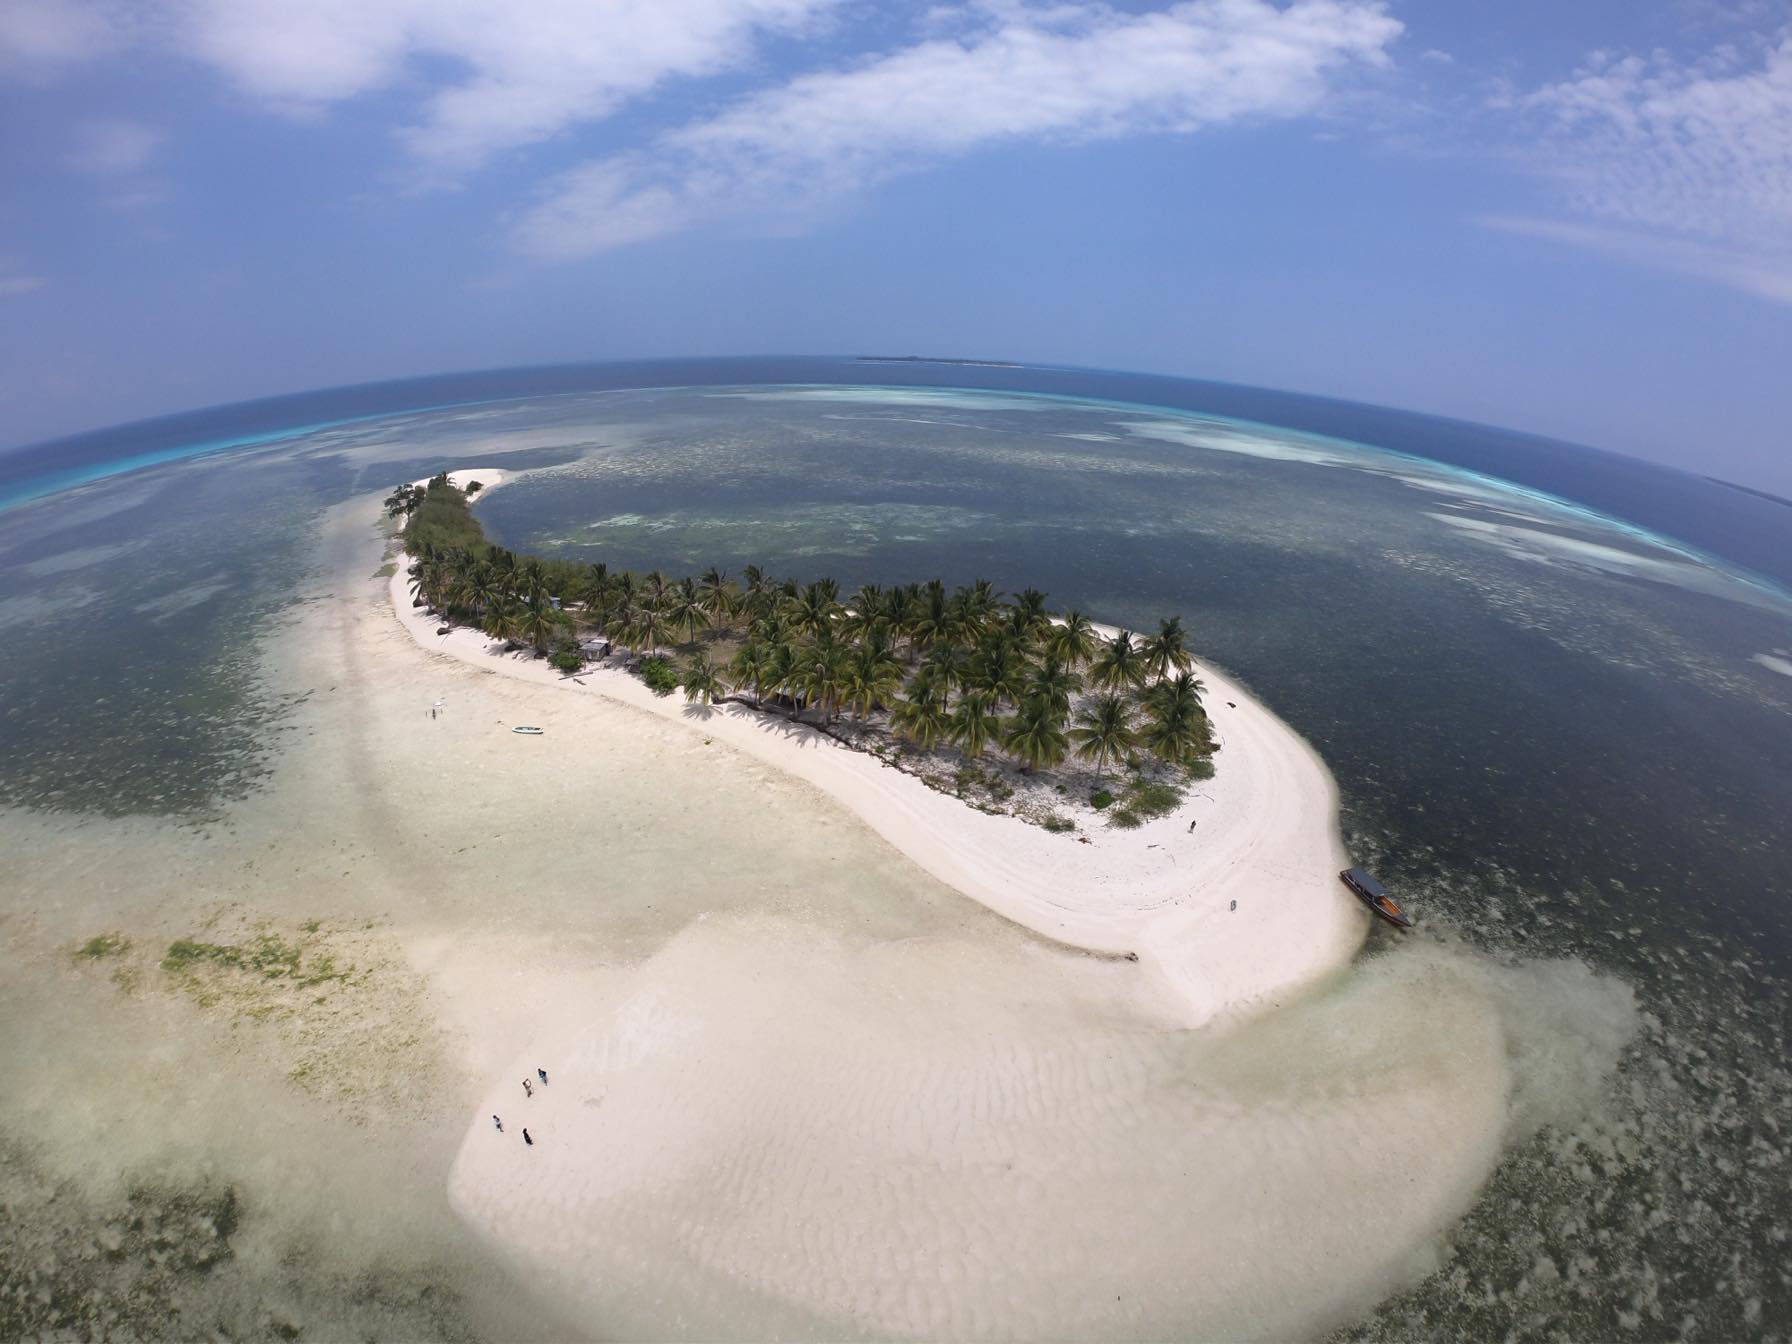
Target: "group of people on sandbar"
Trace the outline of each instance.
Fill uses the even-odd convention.
[[[522,1083],[526,1098],[533,1098],[533,1083],[526,1076]],[[538,1067],[536,1072],[540,1082],[544,1087],[549,1083],[548,1075],[545,1069]],[[526,1146],[534,1146],[534,1141],[527,1127],[523,1127],[521,1134]],[[503,1124],[500,1116],[494,1113],[491,1117],[495,1128],[500,1133],[504,1132]]]

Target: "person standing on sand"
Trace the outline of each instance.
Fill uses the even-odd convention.
[[[495,1114],[491,1116],[491,1117],[497,1130],[502,1133],[502,1125],[500,1117]]]
[[[526,1097],[532,1097],[532,1085],[529,1079],[525,1078],[522,1083],[524,1088]]]
[[[544,1086],[548,1083],[548,1076],[545,1069],[538,1067],[537,1072],[539,1079]]]
[[[526,1127],[522,1131],[526,1146],[533,1146],[534,1142]]]

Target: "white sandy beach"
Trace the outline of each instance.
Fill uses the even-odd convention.
[[[541,725],[550,731],[554,714],[576,711],[577,695],[600,695],[676,722],[822,788],[925,871],[1002,915],[1056,941],[1098,953],[1135,954],[1167,981],[1179,1020],[1193,1027],[1269,1005],[1349,963],[1373,918],[1345,891],[1336,874],[1349,864],[1337,832],[1337,792],[1331,776],[1311,746],[1233,680],[1203,661],[1195,667],[1207,687],[1204,703],[1222,745],[1216,778],[1196,786],[1183,809],[1131,831],[1097,827],[1084,843],[1012,817],[985,814],[813,729],[733,704],[709,709],[687,705],[680,693],[661,698],[623,669],[596,666],[569,678],[528,654],[504,656],[500,646],[470,627],[436,635],[439,622],[411,604],[403,555],[390,584],[394,609],[417,643],[492,672],[556,687],[568,696],[543,700]],[[455,485],[478,479],[488,491],[502,486],[504,472],[485,467],[451,473]]]
[[[1485,984],[1424,956],[1387,959],[1343,977],[1370,919],[1341,886],[1334,784],[1311,748],[1228,677],[1200,665],[1222,750],[1217,774],[1175,815],[1130,832],[1095,827],[1088,842],[972,808],[819,733],[733,705],[708,712],[654,694],[623,670],[592,669],[571,679],[461,628],[445,636],[409,597],[402,562],[387,591],[411,641],[436,655],[449,710],[480,694],[468,675],[501,677],[515,718],[455,729],[490,734],[509,789],[577,790],[581,772],[603,771],[586,719],[604,719],[603,756],[631,755],[630,742],[688,738],[695,771],[723,749],[826,793],[920,869],[1051,942],[941,936],[857,939],[784,913],[702,912],[632,971],[593,982],[555,972],[516,981],[521,1012],[470,958],[438,944],[432,976],[450,998],[506,1024],[483,1051],[492,1074],[447,1179],[454,1211],[524,1279],[563,1303],[574,1327],[636,1338],[801,1337],[1161,1337],[1199,1327],[1217,1338],[1289,1338],[1340,1323],[1422,1267],[1424,1248],[1466,1207],[1500,1148],[1508,1085],[1502,1033]],[[1140,964],[1069,956],[1051,943],[1139,957]],[[540,1066],[551,1081],[525,1098],[520,1083]],[[665,806],[676,809],[681,780],[667,778]],[[677,890],[678,863],[651,879]],[[498,471],[455,472],[496,487]],[[602,820],[584,842],[602,854]]]

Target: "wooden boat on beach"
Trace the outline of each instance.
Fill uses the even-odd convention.
[[[516,726],[512,728],[513,733],[527,735],[543,735],[544,729],[538,726],[525,726]]]
[[[1359,868],[1351,868],[1340,872],[1341,881],[1372,911],[1386,921],[1402,929],[1411,928],[1414,922],[1398,905],[1384,887],[1371,875]]]

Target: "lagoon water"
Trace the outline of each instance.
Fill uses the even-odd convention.
[[[1786,1027],[1792,944],[1792,576],[1792,508],[1627,461],[1439,421],[1157,379],[842,361],[754,361],[491,375],[216,411],[1,458],[0,567],[0,840],[5,847],[0,1065],[0,1334],[83,1327],[137,1335],[507,1337],[520,1312],[568,1334],[713,1333],[717,1320],[804,1333],[1049,1333],[1002,1272],[982,1267],[915,1315],[831,1316],[732,1252],[678,1275],[679,1221],[651,1227],[662,1254],[591,1318],[461,1228],[447,1203],[447,1172],[486,1081],[470,1061],[530,1038],[528,1016],[562,990],[602,1003],[676,986],[692,1035],[729,1048],[743,1116],[829,1115],[830,1085],[869,1059],[855,1108],[886,1106],[928,1051],[1023,1096],[1013,1153],[1036,1183],[986,1231],[993,1242],[1057,1216],[1187,1253],[1128,1278],[1125,1308],[1074,1316],[1079,1335],[1327,1332],[1358,1338],[1771,1337],[1792,1331]],[[1346,844],[1420,915],[1417,937],[1377,937],[1347,982],[1231,1046],[1230,1092],[1189,1107],[1205,1045],[1136,1022],[1115,973],[1042,948],[925,877],[824,802],[667,726],[626,756],[608,750],[601,720],[578,731],[590,775],[546,790],[479,733],[537,693],[465,677],[434,737],[422,712],[445,684],[385,615],[365,497],[438,469],[479,463],[524,472],[479,508],[488,530],[513,547],[681,574],[715,564],[859,582],[988,577],[1124,625],[1182,612],[1197,650],[1239,676],[1319,749],[1340,783]],[[1461,1172],[1462,1206],[1420,1244],[1379,1249],[1347,1283],[1294,1256],[1283,1281],[1256,1264],[1229,1298],[1191,1281],[1208,1245],[1175,1196],[1192,1116],[1258,1114],[1222,1134],[1228,1161],[1266,1163],[1254,1224],[1334,1217],[1408,1165]],[[737,1018],[702,994],[742,974],[735,948],[799,977],[862,1045],[849,1068],[788,1003],[788,1039],[834,1072],[819,1080],[779,1052],[746,1069]],[[1496,1119],[1487,1153],[1391,1107],[1425,1083],[1479,1099]],[[275,979],[167,955],[175,940],[296,956],[305,976]],[[923,1182],[905,1193],[895,1246],[962,1223],[964,1211]],[[882,1001],[841,969],[870,957],[890,968]],[[1342,1139],[1315,1121],[1345,1094],[1360,1113]],[[749,1169],[794,1170],[776,1147],[749,1151]],[[1385,1068],[1327,1075],[1327,1062],[1376,1057]],[[1300,1307],[1262,1316],[1253,1294]]]

